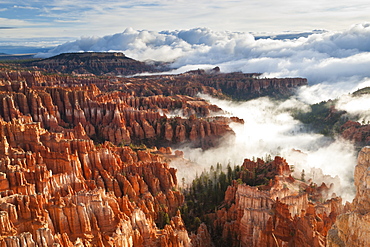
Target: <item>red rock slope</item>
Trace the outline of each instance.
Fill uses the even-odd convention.
[[[233,133],[229,127],[230,119],[219,117],[210,117],[212,111],[216,112],[221,110],[217,106],[211,105],[201,99],[180,95],[167,96],[157,95],[146,97],[136,96],[135,91],[124,92],[120,91],[102,91],[96,85],[109,84],[109,80],[99,80],[94,77],[86,79],[73,78],[54,75],[46,76],[38,72],[20,71],[1,71],[0,76],[0,93],[0,115],[5,121],[30,116],[34,122],[39,122],[40,126],[49,130],[59,132],[66,128],[82,125],[89,137],[100,142],[107,140],[117,145],[123,145],[131,143],[138,143],[168,145],[176,143],[192,142],[193,146],[206,148],[217,145],[219,138],[224,135]],[[141,85],[137,84],[132,90],[140,90]],[[170,117],[170,114],[178,114],[180,117]]]
[[[177,245],[181,243],[190,244],[190,239],[178,214],[177,209],[183,202],[183,196],[177,189],[176,171],[161,160],[160,155],[155,155],[145,151],[134,151],[128,147],[117,147],[107,143],[96,147],[80,126],[68,132],[60,133],[52,133],[41,127],[39,123],[32,122],[30,116],[8,122],[1,120],[0,167],[0,215],[1,219],[0,230],[0,242],[2,246],[50,246],[55,243],[65,246],[73,246],[80,243],[86,246],[158,246]]]
[[[341,198],[326,199],[331,188],[323,184],[319,187],[312,183],[308,183],[294,179],[290,174],[290,167],[283,158],[277,156],[274,160],[266,164],[260,159],[256,162],[246,159],[243,165],[250,173],[246,173],[253,175],[256,168],[258,167],[268,172],[260,175],[266,177],[273,177],[267,185],[257,186],[250,186],[236,182],[229,186],[226,192],[224,206],[219,209],[214,216],[210,215],[214,220],[213,224],[215,229],[222,229],[222,239],[231,246],[261,247],[278,246],[289,246],[312,247],[326,246],[326,239],[327,233],[334,222],[337,215],[344,211]]]
[[[369,171],[370,163],[370,147],[366,146],[359,152],[357,166],[356,164],[354,175],[354,180],[356,188],[356,194],[351,210],[338,216],[336,222],[330,230],[327,242],[327,246],[332,247],[343,247],[348,246],[355,247],[370,246],[370,193],[369,195],[370,177]]]

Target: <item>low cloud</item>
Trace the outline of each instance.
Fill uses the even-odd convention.
[[[337,99],[350,93],[352,93],[362,88],[370,86],[370,80],[366,77],[362,78],[359,76],[353,76],[349,78],[341,78],[340,80],[333,82],[324,82],[312,85],[300,87],[297,91],[296,96],[299,100],[309,104],[313,104],[330,99]]]
[[[348,115],[350,115],[352,119],[356,120],[360,122],[368,123],[370,120],[370,96],[369,94],[365,94],[363,95],[355,96],[351,95],[347,95],[340,97],[336,105],[337,109],[346,111]]]
[[[223,72],[241,71],[246,72],[259,72],[268,77],[307,77],[310,85],[318,84],[331,85],[347,81],[347,87],[355,87],[366,77],[370,77],[370,27],[367,23],[355,25],[343,32],[322,32],[299,38],[282,40],[266,39],[256,39],[251,33],[213,31],[207,28],[198,28],[185,30],[154,32],[143,30],[139,31],[128,27],[124,32],[102,37],[82,37],[78,40],[61,45],[45,53],[40,53],[37,57],[47,57],[66,52],[107,51],[123,51],[127,56],[140,60],[158,60],[173,63],[172,67],[184,71],[183,66],[219,66]]]
[[[335,184],[333,192],[347,200],[352,200],[354,195],[353,178],[353,170],[356,163],[356,152],[352,143],[339,139],[333,140],[322,135],[308,132],[302,124],[291,116],[291,109],[308,110],[308,105],[295,99],[277,102],[267,98],[261,98],[242,103],[238,103],[215,99],[203,94],[203,98],[220,107],[231,116],[236,116],[245,120],[245,125],[235,123],[231,125],[236,135],[225,138],[220,147],[204,151],[197,149],[183,148],[185,157],[198,165],[198,173],[212,165],[219,163],[223,164],[240,165],[245,158],[259,157],[264,158],[269,155],[274,156],[278,155],[286,158],[289,164],[295,166],[295,177],[299,178],[303,168],[306,174],[306,179],[310,178],[319,185],[323,182]],[[189,169],[177,165],[179,172],[179,179],[183,173],[189,175]]]

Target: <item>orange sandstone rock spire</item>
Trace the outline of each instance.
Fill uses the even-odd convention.
[[[356,195],[353,201],[353,204],[350,211],[338,216],[333,227],[329,230],[327,242],[327,246],[332,247],[338,247],[349,246],[353,247],[368,246],[370,245],[370,196],[369,192],[370,178],[369,170],[370,164],[370,147],[366,146],[359,152],[358,159],[354,174],[354,178],[356,189]]]

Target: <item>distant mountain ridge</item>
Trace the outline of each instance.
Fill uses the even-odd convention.
[[[126,57],[123,53],[119,52],[85,52],[81,53],[64,53],[45,59],[33,62],[28,65],[36,66],[50,71],[66,73],[86,74],[105,75],[103,74],[114,75],[131,75],[144,72],[157,72],[159,71],[155,66]]]
[[[9,60],[18,60],[33,59],[33,58],[35,54],[14,54],[0,53],[0,61]]]

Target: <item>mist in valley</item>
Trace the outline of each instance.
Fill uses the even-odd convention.
[[[213,98],[207,95],[199,95],[204,99],[222,108],[225,112],[225,116],[235,116],[244,120],[245,124],[234,123],[230,125],[236,136],[225,136],[220,146],[208,150],[194,149],[187,147],[183,147],[185,158],[194,163],[192,167],[173,164],[178,170],[179,179],[185,178],[188,182],[203,170],[220,163],[226,168],[226,164],[235,165],[241,165],[244,159],[264,158],[278,156],[285,158],[290,166],[294,167],[293,176],[299,179],[303,169],[306,180],[310,179],[319,185],[324,182],[329,185],[333,183],[334,187],[332,192],[342,196],[344,200],[352,200],[354,196],[353,173],[356,162],[357,153],[353,144],[338,137],[332,138],[310,131],[300,122],[292,117],[292,112],[296,110],[309,111],[309,105],[294,98],[282,101],[278,101],[265,97],[243,102],[235,102]]]

